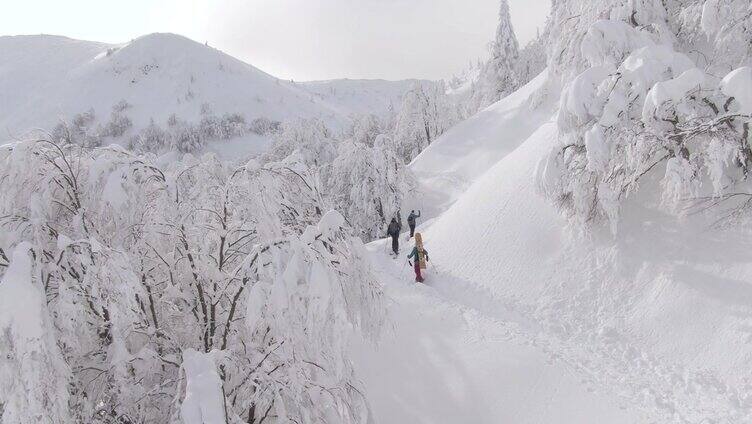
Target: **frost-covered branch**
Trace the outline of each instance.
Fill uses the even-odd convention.
[[[4,189],[0,194],[0,226],[3,232],[0,242],[1,291],[19,266],[28,269],[28,287],[39,291],[39,300],[31,311],[43,337],[29,340],[11,331],[10,342],[0,343],[0,372],[24,382],[29,392],[2,394],[4,413],[13,418],[41,414],[56,422],[168,422],[190,412],[193,402],[215,398],[229,421],[258,422],[265,415],[302,423],[304,415],[345,423],[367,422],[365,398],[354,395],[360,387],[349,362],[345,336],[353,327],[373,336],[382,322],[381,292],[344,218],[322,203],[317,176],[288,162],[264,164],[275,172],[230,167],[209,156],[157,166],[150,155],[140,156],[112,148],[83,149],[31,141],[0,149],[0,178]],[[194,397],[196,366],[216,375],[216,391],[204,397]],[[55,406],[35,401],[54,388]],[[41,369],[51,378],[41,380],[23,370]],[[325,415],[318,410],[341,411],[338,415]],[[323,369],[314,369],[304,361],[319,363]],[[45,353],[27,356],[29,349]],[[174,408],[175,398],[184,407]]]

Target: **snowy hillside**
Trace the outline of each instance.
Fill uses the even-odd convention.
[[[375,399],[376,414],[385,422],[469,422],[558,423],[752,423],[752,337],[752,262],[749,208],[748,101],[752,82],[746,45],[729,43],[731,39],[749,40],[749,2],[707,2],[703,5],[643,6],[569,1],[557,4],[555,17],[583,13],[571,28],[562,19],[552,21],[551,50],[561,54],[550,62],[547,74],[445,133],[411,163],[425,195],[409,205],[426,210],[432,219],[420,227],[430,259],[426,286],[412,284],[413,273],[403,257],[387,258],[383,242],[369,246],[388,294],[393,300],[394,334],[376,349],[357,345],[358,364]],[[714,55],[712,64],[686,46],[706,50],[708,39],[738,55]],[[686,24],[702,22],[703,39],[666,17]],[[411,375],[407,386],[386,386],[403,375]],[[397,360],[414,365],[394,370]],[[553,94],[554,102],[539,101]]]
[[[748,253],[750,236],[733,231],[707,230],[711,222],[700,217],[682,222],[636,205],[630,207],[622,238],[615,240],[605,230],[586,237],[579,235],[535,187],[539,165],[556,144],[557,130],[554,122],[544,123],[516,147],[515,131],[525,133],[528,122],[514,115],[486,124],[481,115],[506,106],[503,101],[451,131],[412,163],[425,187],[435,187],[439,168],[447,163],[445,178],[469,185],[453,203],[422,204],[439,216],[421,228],[431,259],[427,287],[410,285],[412,271],[402,265],[403,259],[387,260],[381,242],[371,246],[389,295],[393,298],[394,334],[376,350],[357,348],[369,390],[375,391],[377,414],[385,422],[451,423],[471,416],[473,422],[558,423],[704,422],[737,423],[752,421],[749,372],[743,371],[752,359],[749,326],[752,315],[752,256]],[[478,140],[498,138],[504,125],[510,127],[510,146],[490,143],[479,149]],[[481,152],[501,158],[488,169],[476,157]],[[412,384],[384,387],[407,374]],[[395,370],[394,362],[413,364]],[[465,165],[478,162],[478,170]]]
[[[503,157],[516,148],[539,127],[551,118],[558,98],[558,90],[547,86],[549,82],[545,72],[516,92],[455,126],[431,144],[409,166],[419,179],[421,195],[409,209],[422,208],[432,215],[444,210],[480,176]]]
[[[130,106],[127,113],[135,128],[143,128],[152,120],[163,124],[172,113],[189,122],[197,122],[201,117],[202,106],[207,104],[216,115],[241,113],[249,123],[256,118],[266,118],[273,121],[285,121],[300,118],[320,118],[335,128],[344,125],[352,114],[371,113],[385,117],[392,105],[398,105],[403,93],[408,90],[413,82],[363,81],[338,80],[325,82],[297,84],[278,79],[215,49],[174,34],[151,34],[120,45],[110,45],[52,36],[32,36],[0,37],[0,122],[3,140],[33,128],[51,129],[54,125],[79,113],[93,109],[96,116],[105,122],[114,105],[124,100]]]

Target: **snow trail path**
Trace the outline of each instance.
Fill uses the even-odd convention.
[[[386,295],[390,300],[389,312],[390,322],[384,338],[376,348],[363,344],[355,347],[356,366],[366,385],[378,423],[605,423],[650,422],[647,415],[629,399],[622,399],[575,368],[559,361],[536,340],[537,325],[515,312],[496,304],[492,296],[476,286],[439,273],[429,267],[427,285],[411,283],[413,276],[411,268],[402,265],[402,257],[395,259],[384,253],[382,241],[370,245],[377,274],[385,284]]]
[[[369,244],[377,276],[382,280],[388,298],[390,323],[384,339],[376,348],[361,343],[355,347],[356,366],[366,385],[378,423],[603,423],[750,423],[752,402],[743,391],[729,387],[711,375],[666,367],[616,333],[592,333],[563,316],[555,323],[535,311],[517,311],[513,302],[506,302],[482,286],[453,276],[429,265],[426,284],[414,284],[412,270],[402,264],[402,256],[396,259],[384,253],[384,241]]]

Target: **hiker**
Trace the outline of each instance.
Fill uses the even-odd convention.
[[[420,258],[424,255],[425,261],[429,261],[428,253],[426,249],[418,246],[420,245],[416,241],[416,244],[412,251],[408,256],[408,260],[414,268],[415,276],[415,281],[422,283],[424,280],[421,273]],[[409,260],[414,258],[413,262],[409,261]]]
[[[419,210],[416,216],[414,209],[413,211],[412,209],[407,219],[410,230],[410,234],[409,238],[412,238],[414,235],[416,224],[416,218],[420,217],[421,216],[421,212]]]
[[[401,229],[401,225],[396,218],[392,218],[387,231],[387,236],[392,237],[392,249],[396,257],[399,252],[399,240],[398,240]]]

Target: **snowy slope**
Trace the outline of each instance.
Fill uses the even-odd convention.
[[[264,117],[279,121],[301,118],[319,117],[334,127],[344,125],[351,114],[366,111],[384,115],[390,103],[409,87],[410,82],[356,81],[334,81],[301,85],[278,79],[215,49],[174,34],[150,34],[121,45],[110,45],[52,36],[32,36],[0,37],[0,126],[4,138],[34,128],[50,128],[61,120],[93,108],[99,119],[107,118],[113,106],[123,99],[132,105],[127,112],[137,129],[145,125],[152,119],[161,124],[173,113],[190,122],[198,121],[202,104],[208,103],[215,114],[242,113],[248,122],[255,118]]]
[[[648,210],[634,210],[624,213],[631,218],[618,242],[606,234],[596,234],[591,238],[581,238],[569,233],[566,221],[535,191],[535,172],[538,161],[554,143],[555,125],[546,125],[476,182],[426,233],[437,272],[469,282],[469,288],[487,290],[499,307],[508,306],[539,325],[537,337],[556,350],[560,360],[575,365],[604,388],[622,397],[640,400],[642,407],[661,422],[681,422],[683,416],[695,423],[707,418],[726,423],[751,421],[752,401],[749,397],[749,371],[740,372],[752,359],[752,342],[748,328],[752,318],[752,261],[748,236],[708,230],[709,222],[693,221],[681,222]]]
[[[565,423],[592,424],[622,424],[648,422],[649,417],[637,406],[597,387],[574,368],[556,361],[553,352],[543,349],[529,333],[534,325],[519,318],[516,314],[493,303],[484,292],[468,291],[469,283],[431,272],[429,287],[409,283],[412,271],[387,257],[383,252],[384,244],[375,243],[371,246],[387,295],[395,301],[389,307],[391,325],[383,341],[375,348],[366,344],[356,344],[354,351],[357,370],[365,383],[377,423],[409,423],[432,424],[468,423],[487,424],[509,423],[520,424]]]
[[[281,120],[297,117],[327,116],[333,118],[336,114],[325,106],[313,102],[307,94],[219,51],[172,34],[151,34],[122,45],[105,45],[49,36],[7,37],[0,38],[0,56],[12,55],[14,60],[8,61],[0,76],[0,92],[4,93],[0,126],[12,132],[22,131],[36,126],[49,127],[61,119],[92,108],[99,117],[107,117],[113,105],[123,99],[131,104],[128,114],[136,127],[144,126],[151,118],[163,123],[172,112],[189,121],[197,121],[202,103],[209,103],[215,113],[242,112],[248,120],[261,116]],[[43,61],[42,66],[36,61],[37,57]],[[70,51],[72,58],[65,57]]]
[[[383,251],[374,245],[376,262],[383,273],[398,312],[394,333],[374,354],[366,348],[362,356],[380,365],[379,356],[400,351],[406,361],[427,374],[445,372],[448,394],[436,380],[397,390],[381,401],[379,411],[406,409],[406,413],[431,414],[432,406],[470,408],[462,395],[482,397],[487,422],[542,423],[577,422],[752,423],[752,376],[748,366],[752,359],[752,250],[750,234],[712,229],[702,216],[681,220],[629,204],[617,240],[600,228],[587,237],[574,230],[549,201],[539,196],[535,181],[539,163],[556,143],[557,127],[551,120],[507,149],[483,140],[496,140],[502,128],[522,132],[528,121],[500,116],[486,122],[479,116],[454,129],[441,145],[432,146],[410,166],[421,172],[423,187],[437,187],[437,180],[459,181],[454,204],[443,198],[423,198],[438,203],[423,206],[438,212],[438,217],[421,227],[432,262],[428,272],[428,287],[404,287],[412,276],[403,259],[385,260]],[[378,366],[370,374],[371,387],[379,396],[383,389]],[[420,406],[406,407],[400,400],[416,391],[423,395]],[[458,421],[440,413],[424,422],[439,423]],[[500,158],[490,168],[485,154]],[[476,396],[457,385],[478,388]],[[531,347],[519,360],[520,345]],[[502,108],[504,100],[483,113]],[[443,357],[433,352],[441,350],[452,352]],[[514,374],[520,369],[528,369],[527,374]],[[431,324],[414,324],[425,319]]]
[[[415,204],[405,209],[422,209],[432,216],[444,210],[480,176],[494,164],[518,146],[545,122],[551,118],[559,91],[548,87],[547,76],[545,72],[516,92],[452,128],[431,144],[415,158],[409,166],[419,179],[421,186],[419,191],[422,195]]]

